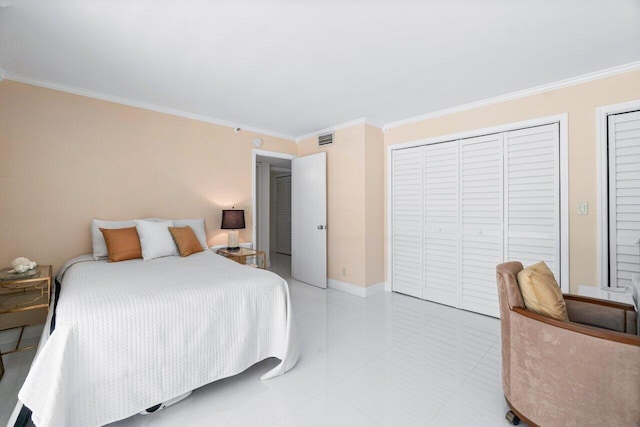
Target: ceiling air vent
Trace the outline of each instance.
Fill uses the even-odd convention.
[[[334,140],[334,136],[333,132],[331,133],[323,134],[318,136],[318,146],[324,146],[333,144]]]

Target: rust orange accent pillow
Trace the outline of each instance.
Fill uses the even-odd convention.
[[[186,226],[184,227],[168,227],[169,230],[175,242],[179,252],[182,257],[185,257],[195,253],[202,252],[204,249],[190,226]]]
[[[103,235],[106,243],[108,254],[108,258],[109,262],[115,262],[133,259],[142,258],[142,255],[140,242],[136,227],[130,227],[128,228],[111,229],[103,228],[99,228]]]

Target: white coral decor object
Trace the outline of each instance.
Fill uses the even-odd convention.
[[[36,267],[37,263],[28,259],[24,257],[18,257],[11,262],[11,267],[13,267],[12,272],[19,273],[23,273],[27,271]]]

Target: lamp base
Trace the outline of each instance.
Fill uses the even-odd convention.
[[[237,230],[230,230],[228,233],[228,239],[227,250],[232,251],[238,251],[239,249],[239,231]]]

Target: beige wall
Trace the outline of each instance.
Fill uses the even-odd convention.
[[[42,264],[51,263],[56,267],[70,257],[91,251],[89,227],[92,218],[117,219],[148,217],[205,217],[209,244],[226,244],[226,232],[220,230],[221,209],[233,207],[246,209],[247,228],[241,232],[241,241],[251,241],[251,152],[254,133],[243,131],[237,134],[230,128],[4,80],[0,85],[0,265],[5,266],[16,256],[26,256]],[[262,149],[296,154],[296,142],[260,135],[264,142]]]
[[[251,141],[257,134],[244,131],[237,134],[230,128],[27,85],[4,80],[0,85],[0,265],[6,265],[14,257],[25,256],[58,266],[67,258],[90,251],[89,225],[92,218],[119,219],[151,216],[166,217],[204,217],[207,222],[209,244],[225,244],[227,234],[219,229],[220,209],[228,207],[245,208],[248,226],[241,234],[241,241],[251,241]],[[328,278],[366,287],[384,280],[385,188],[386,147],[390,145],[562,113],[569,114],[570,279],[572,292],[576,292],[580,284],[597,284],[597,197],[595,108],[640,98],[640,70],[617,76],[389,129],[383,135],[382,130],[363,124],[335,131],[335,144],[318,150],[315,137],[306,139],[298,145],[290,141],[262,135],[265,150],[304,155],[327,151],[328,193]],[[589,216],[577,216],[577,201],[589,202]]]
[[[365,230],[365,244],[366,286],[372,285],[385,281],[384,248],[384,194],[382,190],[386,181],[384,173],[384,134],[381,129],[366,125],[365,130],[365,137],[364,141],[365,147],[365,206],[364,210]]]
[[[384,281],[383,198],[383,180],[384,138],[382,130],[363,124],[334,131],[334,145],[318,148],[316,136],[300,141],[298,155],[303,156],[323,151],[327,153],[327,170],[328,278],[360,286],[367,286]]]
[[[597,244],[597,194],[596,147],[596,107],[640,99],[640,70],[497,104],[392,128],[385,133],[385,146],[450,134],[563,113],[568,113],[569,195],[569,227],[570,283],[571,292],[576,293],[580,284],[598,285]],[[589,205],[589,215],[579,217],[576,212],[578,201],[586,201]]]

